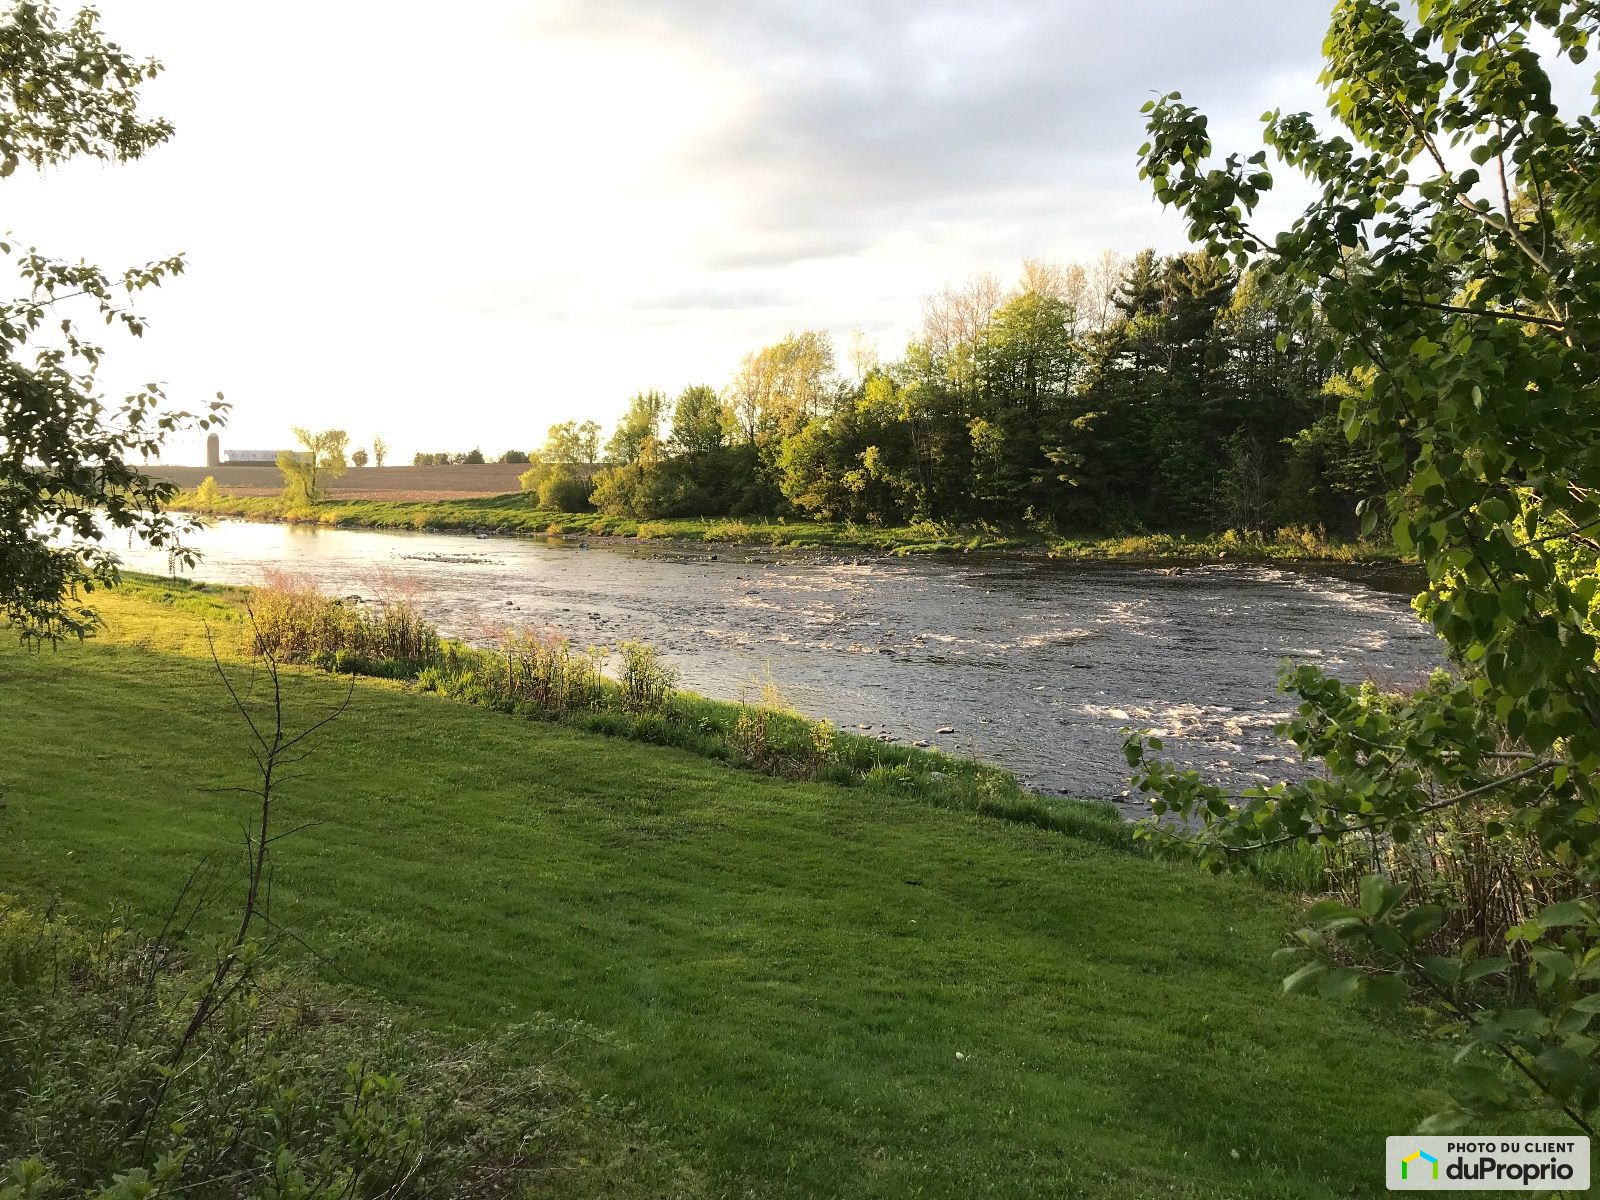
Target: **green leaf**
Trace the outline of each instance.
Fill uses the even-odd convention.
[[[1444,918],[1444,909],[1437,905],[1421,906],[1406,913],[1397,923],[1401,933],[1410,942],[1415,944],[1428,938],[1442,926]]]
[[[1467,964],[1461,973],[1459,982],[1464,985],[1504,972],[1510,967],[1510,960],[1503,958],[1483,958]]]
[[[1339,918],[1360,918],[1360,912],[1337,900],[1324,900],[1312,905],[1307,911],[1307,917],[1313,924],[1321,924]]]
[[[1541,929],[1548,929],[1589,924],[1591,919],[1581,902],[1568,900],[1548,906],[1538,912],[1535,920]]]
[[[1380,919],[1388,914],[1405,894],[1407,890],[1405,885],[1392,884],[1382,875],[1371,875],[1363,878],[1360,887],[1360,908],[1362,913],[1374,919]]]
[[[1282,989],[1285,994],[1293,994],[1308,991],[1327,970],[1326,966],[1320,962],[1311,962],[1302,967],[1283,980]]]
[[[1557,980],[1563,980],[1571,977],[1576,968],[1572,960],[1565,952],[1547,947],[1535,947],[1530,952],[1530,956],[1536,965],[1548,972]]]
[[[1341,967],[1333,967],[1326,970],[1317,983],[1317,989],[1320,995],[1329,999],[1348,999],[1354,997],[1361,990],[1362,978],[1356,971]]]

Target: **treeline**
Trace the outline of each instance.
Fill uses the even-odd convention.
[[[413,455],[413,466],[422,466],[482,465],[489,461],[481,449],[476,447],[470,451],[458,453],[446,452],[418,452]],[[517,450],[508,450],[492,461],[511,464],[521,464],[531,462],[528,452]]]
[[[674,398],[649,390],[634,397],[599,459],[599,428],[592,422],[557,425],[522,482],[546,508],[630,516],[797,516],[888,525],[912,520],[1020,522],[1063,529],[1268,529],[1297,524],[1353,534],[1357,502],[1381,491],[1377,463],[1345,437],[1337,414],[1344,380],[1331,375],[1286,317],[1315,303],[1256,273],[1234,273],[1201,255],[1159,256],[1148,250],[1127,261],[1105,256],[1090,268],[1028,263],[1011,291],[987,276],[928,300],[921,334],[895,363],[880,363],[857,335],[841,365],[826,333],[797,333],[747,356],[726,389],[691,386]]]

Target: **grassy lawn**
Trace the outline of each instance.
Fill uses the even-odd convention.
[[[1423,1112],[1413,1093],[1437,1081],[1443,1058],[1401,1025],[1308,997],[1281,997],[1268,956],[1292,916],[1282,896],[1043,830],[819,784],[787,784],[675,751],[515,718],[365,680],[281,804],[279,829],[319,822],[277,844],[274,911],[362,986],[406,1005],[424,1024],[469,1034],[510,1022],[550,1022],[561,1066],[589,1091],[632,1105],[653,1136],[699,1168],[714,1195],[774,1197],[1327,1197],[1380,1194],[1382,1136],[1407,1130]],[[108,636],[51,654],[0,648],[0,881],[31,899],[58,895],[87,912],[116,901],[158,915],[203,853],[236,845],[244,800],[213,789],[249,782],[244,738],[199,641],[199,610],[226,622],[226,602],[201,596],[164,606],[131,596],[107,600]],[[342,682],[297,672],[287,691],[301,719],[343,694]]]
[[[801,549],[863,549],[878,553],[910,554],[986,550],[1030,550],[1078,560],[1155,559],[1178,561],[1358,561],[1400,558],[1394,547],[1329,539],[1309,531],[1282,531],[1274,537],[1247,537],[1231,534],[1062,535],[1022,527],[976,526],[923,522],[896,527],[822,521],[707,518],[638,519],[593,513],[574,514],[539,509],[530,493],[445,500],[328,499],[310,504],[290,504],[275,496],[219,496],[207,502],[191,491],[182,493],[173,506],[204,515],[376,529],[472,531],[482,528],[513,533],[632,538],[647,541],[744,544]]]

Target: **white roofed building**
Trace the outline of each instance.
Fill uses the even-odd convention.
[[[229,464],[275,464],[280,450],[242,450],[228,449],[223,452],[224,461]]]

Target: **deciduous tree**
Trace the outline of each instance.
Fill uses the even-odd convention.
[[[347,469],[346,452],[349,436],[345,430],[313,431],[303,427],[293,427],[292,432],[301,445],[301,451],[285,451],[278,453],[277,464],[284,481],[284,496],[293,502],[302,503],[314,502],[324,498],[326,481],[342,474]]]
[[[1150,105],[1144,173],[1214,258],[1297,282],[1283,319],[1347,374],[1339,418],[1352,441],[1367,440],[1394,485],[1364,516],[1415,553],[1428,575],[1417,605],[1449,648],[1454,668],[1414,695],[1396,697],[1299,665],[1285,677],[1301,704],[1287,731],[1326,774],[1249,789],[1241,796],[1159,761],[1152,738],[1130,741],[1129,756],[1157,808],[1195,823],[1150,831],[1219,867],[1292,842],[1321,847],[1358,837],[1375,863],[1446,813],[1470,822],[1481,845],[1517,849],[1543,865],[1516,878],[1505,901],[1529,917],[1485,942],[1449,903],[1414,894],[1392,872],[1369,875],[1355,896],[1313,908],[1285,987],[1381,998],[1417,991],[1462,1028],[1464,1069],[1434,1128],[1456,1129],[1529,1107],[1549,1108],[1592,1134],[1600,1093],[1600,1040],[1591,1026],[1600,1010],[1600,671],[1596,663],[1600,532],[1600,134],[1593,111],[1560,111],[1551,74],[1579,66],[1600,32],[1600,9],[1585,0],[1419,0],[1407,13],[1393,0],[1340,0],[1325,45],[1329,105],[1343,132],[1324,133],[1309,114],[1268,114],[1267,147],[1316,186],[1317,196],[1288,231],[1273,236],[1254,225],[1257,206],[1273,184],[1267,150],[1214,163],[1206,119],[1174,93]]]
[[[145,324],[127,305],[134,294],[183,271],[182,257],[168,258],[119,272],[51,258],[34,249],[21,250],[0,241],[0,254],[14,257],[26,294],[0,305],[0,610],[24,640],[53,640],[90,633],[99,619],[81,593],[118,580],[119,559],[107,546],[107,533],[122,530],[189,563],[194,558],[180,541],[189,523],[163,509],[177,489],[143,470],[171,433],[187,426],[209,429],[224,413],[220,398],[198,416],[162,411],[163,392],[154,384],[118,401],[102,395],[96,376],[104,354],[78,323],[84,314],[139,337]],[[87,9],[65,19],[48,3],[14,3],[0,14],[0,176],[9,176],[23,163],[41,170],[78,156],[121,162],[140,157],[172,136],[172,126],[139,111],[140,86],[159,72],[158,62],[132,57],[101,36],[96,15]]]

